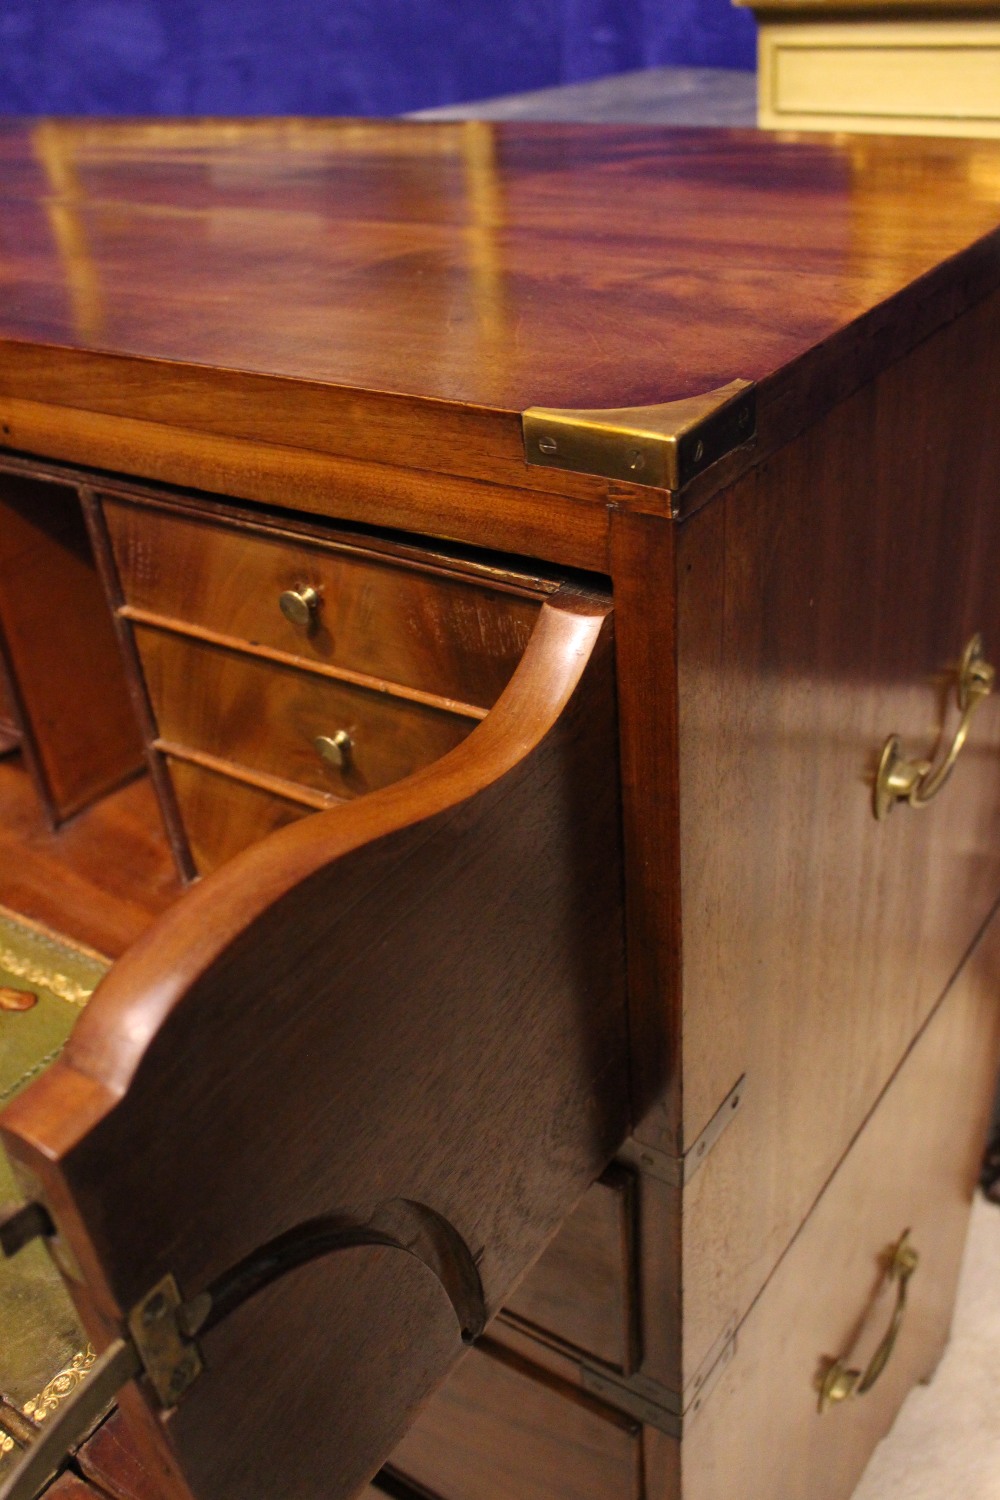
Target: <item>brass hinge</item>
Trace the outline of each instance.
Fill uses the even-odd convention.
[[[739,379],[705,394],[657,405],[601,410],[529,408],[521,415],[527,463],[677,491],[731,451],[751,441],[757,432],[754,382]]]
[[[746,1093],[747,1075],[743,1074],[738,1080],[694,1143],[683,1156],[674,1156],[630,1138],[619,1150],[618,1157],[628,1166],[673,1187],[686,1186],[705,1162],[723,1134],[741,1109]]]

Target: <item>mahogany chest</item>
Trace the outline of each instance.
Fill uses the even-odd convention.
[[[0,902],[9,921],[110,964],[61,1053],[3,1111],[2,1133],[26,1206],[6,1214],[4,1245],[43,1240],[71,1295],[89,1370],[47,1428],[0,1407],[0,1496],[22,1499],[56,1476],[52,1500],[266,1500],[388,1495],[415,1500],[846,1500],[911,1385],[930,1376],[943,1347],[999,1057],[1000,729],[991,665],[1000,649],[1000,148],[989,143],[557,126],[259,121],[7,125],[1,130],[0,477]]]

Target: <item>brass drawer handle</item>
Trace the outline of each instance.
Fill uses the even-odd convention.
[[[352,736],[346,730],[340,730],[331,736],[319,736],[314,741],[314,747],[323,760],[338,770],[344,769],[350,758],[353,748]]]
[[[318,590],[310,586],[302,586],[296,589],[288,590],[280,595],[278,603],[282,614],[291,623],[301,629],[308,630],[314,626],[322,598]]]
[[[893,1251],[887,1270],[887,1279],[897,1283],[897,1295],[889,1328],[864,1371],[847,1367],[846,1358],[836,1360],[826,1372],[820,1391],[819,1409],[822,1413],[830,1406],[864,1394],[873,1387],[886,1367],[895,1348],[906,1310],[908,1284],[919,1262],[919,1256],[909,1239],[910,1230],[906,1230]]]
[[[931,762],[908,760],[903,756],[898,735],[890,736],[883,749],[876,778],[874,793],[874,811],[877,819],[884,819],[900,799],[916,809],[925,806],[940,792],[949,778],[968,736],[972,719],[977,709],[994,688],[995,670],[984,658],[981,636],[977,633],[966,646],[957,673],[957,700],[961,718],[948,753],[935,771]]]

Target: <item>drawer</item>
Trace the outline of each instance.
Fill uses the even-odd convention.
[[[451,713],[384,692],[373,691],[146,626],[138,626],[135,637],[160,739],[169,749],[198,751],[321,794],[311,805],[322,806],[326,798],[351,798],[397,781],[450,751],[474,729],[480,718]],[[340,767],[318,753],[315,741],[343,733],[351,739]]]
[[[490,707],[505,686],[525,648],[541,601],[446,572],[442,566],[420,566],[249,527],[236,528],[216,521],[104,497],[103,506],[125,605],[299,657],[304,661],[346,669],[480,707]],[[316,603],[303,626],[285,617],[278,601],[287,592],[315,591]]]
[[[637,1319],[634,1256],[635,1179],[626,1169],[613,1166],[590,1189],[505,1307],[505,1315],[532,1333],[539,1333],[626,1374],[633,1369]]]
[[[685,1500],[714,1500],[737,1493],[783,1500],[839,1500],[848,1495],[912,1385],[932,1375],[946,1339],[996,1075],[1000,1010],[1000,929],[996,920],[952,985],[737,1334],[735,1355],[682,1440]],[[820,1411],[819,1386],[835,1358],[863,1371],[889,1325],[899,1287],[886,1276],[891,1252],[906,1230],[919,1258],[895,1348],[881,1377],[867,1393]]]
[[[168,756],[166,760],[170,781],[191,856],[198,874],[206,874],[271,833],[309,814],[312,809],[268,789],[237,779],[232,774]]]
[[[550,1375],[543,1376],[525,1361],[486,1340],[462,1362],[427,1407],[390,1460],[391,1468],[446,1500],[496,1500],[497,1495],[519,1500],[640,1500],[642,1492],[641,1428],[632,1420],[601,1405]]]

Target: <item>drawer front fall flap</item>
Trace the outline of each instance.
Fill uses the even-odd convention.
[[[184,1352],[121,1390],[120,1406],[143,1460],[199,1500],[244,1500],[247,1493],[313,1495],[346,1500],[386,1461],[426,1398],[463,1352],[463,1340],[495,1312],[628,1131],[618,795],[608,768],[615,731],[608,602],[568,590],[545,606],[516,675],[488,718],[448,757],[394,785],[288,827],[194,887],[104,979],[61,1059],[4,1113],[4,1142],[55,1224],[77,1309],[98,1349],[117,1336],[148,1353],[146,1328],[168,1318]]]

